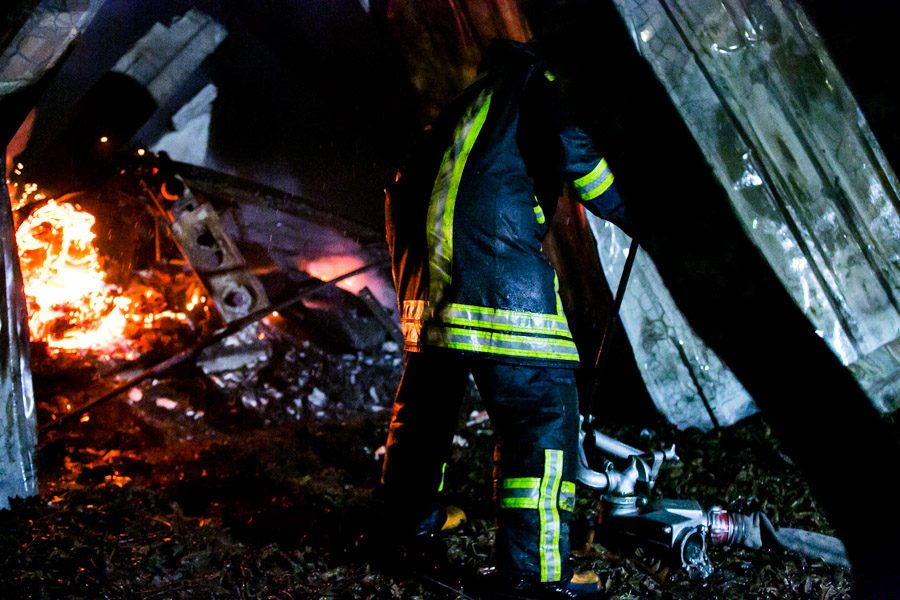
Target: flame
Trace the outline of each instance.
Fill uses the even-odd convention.
[[[136,358],[138,353],[126,334],[137,329],[153,329],[161,320],[188,321],[186,313],[163,309],[165,301],[160,291],[145,287],[138,293],[127,295],[117,286],[107,283],[107,276],[100,264],[99,254],[94,242],[95,217],[73,204],[50,199],[21,223],[16,235],[29,315],[29,327],[32,339],[45,342],[52,356],[62,352],[95,351],[102,353],[101,359],[109,359],[111,354],[128,359]],[[206,301],[200,290],[195,289],[186,307],[189,312]],[[36,187],[29,185],[25,191],[36,199]]]
[[[201,295],[200,290],[195,290],[192,295],[185,308],[189,312],[193,310],[197,306],[206,302],[206,297]]]
[[[94,242],[94,216],[76,206],[51,199],[32,213],[18,228],[16,235],[29,311],[29,327],[32,338],[46,341],[52,353],[68,350],[87,349],[97,350],[108,349],[123,340],[127,313],[131,304],[130,299],[117,295],[117,288],[106,283]]]
[[[13,210],[15,211],[20,209],[31,203],[39,202],[46,199],[46,195],[38,191],[38,185],[34,183],[25,183],[21,193],[17,195],[11,193],[10,197],[15,199],[13,205]]]

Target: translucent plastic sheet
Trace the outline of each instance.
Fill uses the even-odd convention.
[[[754,413],[756,409],[750,397],[736,378],[692,330],[672,299],[648,255],[639,251],[629,280],[620,315],[647,388],[657,407],[668,420],[679,428],[698,427],[707,431],[715,425],[726,426]],[[588,220],[598,242],[598,250],[606,279],[615,290],[623,270],[630,240],[623,232],[611,224],[587,213]]]
[[[4,284],[0,291],[0,310],[2,314],[0,321],[0,509],[9,508],[9,498],[30,496],[38,493],[35,464],[36,430],[36,417],[28,350],[29,341],[25,300],[22,290],[22,282],[17,253],[15,248],[12,216],[6,185],[0,185],[0,261],[4,274]],[[0,162],[0,176],[4,176],[4,167]]]
[[[791,1],[774,0],[615,0],[637,46],[666,88],[726,190],[743,225],[788,290],[830,347],[852,370],[878,408],[885,411],[900,407],[900,310],[897,305],[900,294],[900,187],[852,96],[802,11]],[[713,381],[733,381],[731,374],[711,372],[725,368],[687,353],[687,361],[635,343],[639,365],[657,364],[657,369],[644,368],[644,377],[663,413],[673,415],[684,396],[659,396],[653,391],[682,371],[708,373]],[[626,299],[625,324],[632,341],[644,334],[637,297]],[[667,297],[657,279],[647,274],[651,267],[638,261],[639,277],[645,277],[655,298]],[[694,382],[680,374],[681,387],[690,388]]]

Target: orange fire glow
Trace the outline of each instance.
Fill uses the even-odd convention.
[[[350,255],[336,255],[332,256],[322,257],[309,261],[299,261],[297,265],[298,269],[306,272],[318,279],[326,281],[363,266],[363,260],[356,256]],[[366,274],[362,274],[340,281],[336,285],[346,291],[356,294],[363,288],[367,286],[368,279]]]
[[[52,352],[82,349],[91,350],[109,349],[122,341],[130,299],[117,295],[115,287],[106,284],[104,272],[101,268],[92,230],[95,220],[92,215],[71,204],[50,200],[29,216],[17,230],[16,236],[29,311],[29,328],[33,339],[44,340]]]
[[[32,339],[45,342],[51,356],[63,352],[86,351],[99,352],[108,358],[110,354],[129,359],[135,358],[137,353],[126,334],[129,328],[153,328],[161,318],[184,322],[188,318],[184,313],[168,310],[145,312],[138,309],[159,299],[160,293],[147,289],[132,299],[116,286],[108,284],[94,240],[95,217],[76,205],[51,199],[34,211],[18,228],[16,236],[29,314],[29,328]],[[191,308],[206,300],[196,291],[190,301]]]

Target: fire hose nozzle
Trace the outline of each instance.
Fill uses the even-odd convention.
[[[637,484],[641,477],[641,471],[638,466],[638,458],[633,456],[630,460],[628,465],[623,471],[616,471],[611,468],[607,469],[606,474],[609,480],[608,494],[623,496],[635,495]]]

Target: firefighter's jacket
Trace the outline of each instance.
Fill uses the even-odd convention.
[[[445,110],[387,192],[386,221],[406,351],[420,351],[429,347],[445,348],[516,363],[577,365],[578,355],[558,294],[558,280],[541,247],[564,182],[572,184],[575,194],[594,214],[627,227],[623,203],[615,189],[612,173],[586,133],[570,123],[560,105],[555,77],[526,44],[506,43],[483,63],[481,75]]]

